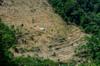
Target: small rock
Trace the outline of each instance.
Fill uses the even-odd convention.
[[[18,48],[14,48],[14,50],[16,53],[20,53],[19,52]]]
[[[44,28],[40,28],[41,31],[44,31],[46,29]]]

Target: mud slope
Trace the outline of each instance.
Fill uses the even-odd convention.
[[[68,60],[73,58],[75,47],[79,44],[83,42],[83,38],[85,34],[77,27],[72,25],[67,25],[59,15],[55,14],[51,7],[46,0],[4,0],[4,1],[0,7],[0,19],[1,17],[3,21],[10,26],[11,26],[16,29],[17,33],[18,45],[17,43],[16,47],[10,49],[13,53],[15,57],[22,56],[28,57],[26,56],[28,56],[48,58],[55,61],[68,61]]]

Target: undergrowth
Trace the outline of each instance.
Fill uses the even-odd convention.
[[[7,50],[14,45],[15,43],[16,45],[16,39],[15,35],[14,30],[12,30],[7,26],[0,20],[0,66],[5,66],[10,65],[11,62],[9,61],[12,60],[12,56],[14,56]]]

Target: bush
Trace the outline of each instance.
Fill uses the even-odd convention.
[[[52,61],[48,59],[44,60],[42,58],[38,58],[28,57],[24,58],[26,57],[19,57],[17,58],[13,61],[17,64],[19,65],[17,66],[58,66],[58,63]]]
[[[8,49],[16,43],[16,38],[13,30],[11,29],[7,26],[0,20],[0,66],[4,65],[5,66],[9,65],[12,55],[8,50]]]

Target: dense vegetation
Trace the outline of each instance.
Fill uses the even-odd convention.
[[[9,48],[13,46],[16,42],[16,38],[13,30],[12,30],[7,26],[3,23],[2,23],[0,19],[0,66],[4,65],[5,66],[10,65],[11,62],[9,61],[12,59],[12,55],[8,50]]]
[[[70,24],[74,24],[73,23],[77,25],[82,28],[85,32],[91,34],[91,36],[88,36],[87,39],[88,42],[85,44],[79,47],[81,48],[78,48],[78,51],[77,49],[79,57],[87,59],[85,61],[85,62],[78,66],[100,66],[100,50],[99,52],[100,48],[100,0],[48,0],[50,4],[54,7],[55,12],[59,14],[66,22],[66,23]]]

